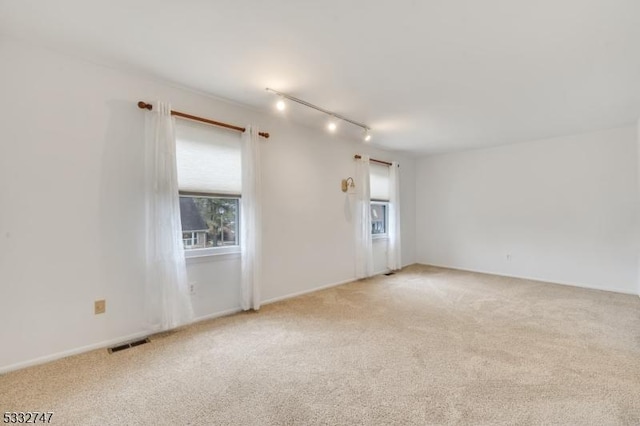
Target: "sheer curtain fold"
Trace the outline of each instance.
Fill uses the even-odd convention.
[[[389,171],[389,211],[387,265],[388,269],[393,270],[401,269],[402,265],[401,258],[401,243],[400,220],[400,193],[399,170],[399,166],[397,162],[393,162]]]
[[[355,182],[356,190],[355,213],[355,222],[356,260],[355,271],[357,279],[368,277],[373,274],[373,252],[371,231],[370,202],[370,177],[369,156],[363,155],[361,158],[356,160],[356,175]]]
[[[152,331],[168,330],[191,322],[194,316],[188,288],[184,254],[181,236],[182,230],[181,225],[177,174],[175,130],[170,104],[161,102],[157,102],[152,111],[146,114],[145,145],[145,174],[146,240],[146,310],[148,326]]]
[[[261,220],[262,207],[261,202],[261,169],[259,131],[255,126],[247,126],[242,136],[241,149],[242,179],[241,218],[240,229],[241,261],[241,306],[243,310],[256,310],[260,309],[261,291],[261,272],[262,256],[261,247],[262,243],[261,238],[262,229]]]

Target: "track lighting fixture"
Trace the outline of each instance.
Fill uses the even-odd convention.
[[[276,108],[280,111],[282,111],[286,108],[285,99],[295,102],[302,105],[316,110],[330,116],[330,120],[326,128],[331,132],[336,132],[338,121],[343,121],[359,127],[363,129],[365,133],[362,139],[368,143],[371,139],[370,128],[365,124],[355,121],[336,113],[332,112],[303,100],[267,87],[265,90],[280,97],[276,104]]]

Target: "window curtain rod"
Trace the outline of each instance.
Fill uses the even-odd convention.
[[[184,113],[178,111],[172,110],[170,115],[179,117],[208,124],[242,132],[246,130],[244,127],[237,126],[200,117]],[[137,105],[141,109],[152,110],[153,106],[143,101],[139,101]],[[269,138],[270,134],[267,132],[259,132],[260,137]]]
[[[390,162],[388,162],[371,158],[370,157],[369,161],[389,166],[390,166],[394,165]],[[361,155],[357,154],[353,156],[356,159],[360,159],[362,158]]]

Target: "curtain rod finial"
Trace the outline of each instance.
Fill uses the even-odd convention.
[[[153,108],[151,104],[148,104],[142,101],[139,101],[138,104],[137,104],[140,109],[145,109],[152,110],[152,108]]]

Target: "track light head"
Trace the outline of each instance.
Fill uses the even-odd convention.
[[[366,130],[363,138],[365,142],[370,142],[371,140],[371,135],[369,131],[370,130]]]
[[[277,110],[282,111],[284,111],[286,108],[286,103],[285,103],[283,98],[281,98],[277,101],[276,106]]]
[[[337,128],[337,126],[336,122],[332,120],[328,123],[327,127],[330,132],[335,132]]]

